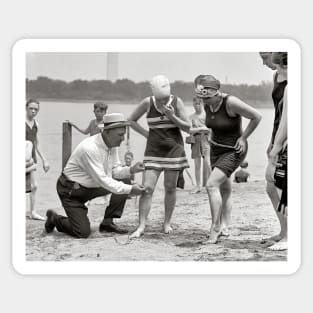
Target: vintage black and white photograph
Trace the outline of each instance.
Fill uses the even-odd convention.
[[[151,264],[145,273],[153,273],[153,266],[165,266],[169,262],[183,274],[184,263],[193,268],[184,273],[210,272],[215,264],[220,265],[219,274],[230,264],[236,264],[229,271],[240,269],[239,273],[244,273],[252,265],[250,273],[279,273],[288,272],[288,261],[298,260],[297,248],[290,254],[290,243],[299,245],[298,224],[291,228],[289,224],[298,221],[299,216],[290,221],[290,215],[301,213],[288,211],[288,200],[299,203],[298,176],[288,182],[291,163],[296,173],[300,165],[288,162],[289,155],[295,154],[293,162],[298,160],[292,143],[300,142],[298,118],[301,103],[293,103],[299,99],[298,87],[290,77],[289,65],[292,64],[296,76],[299,56],[292,43],[282,41],[281,45],[264,41],[246,42],[226,41],[218,50],[218,43],[208,40],[199,41],[187,40],[177,46],[174,40],[149,42],[142,40],[140,48],[134,47],[130,41],[119,40],[120,47],[109,41],[99,41],[99,47],[87,50],[88,40],[79,45],[61,41],[50,49],[38,40],[19,50],[13,65],[19,74],[12,79],[19,96],[14,100],[14,109],[25,127],[14,131],[19,140],[19,165],[14,174],[15,182],[25,190],[14,191],[14,198],[25,207],[14,208],[14,216],[19,215],[16,238],[21,241],[16,255],[24,259],[23,264],[66,264],[75,264],[77,274],[79,265],[91,261],[97,262],[95,269],[104,266],[102,262],[116,262],[114,273],[119,274],[118,264],[130,261],[134,264]],[[288,145],[287,112],[295,117],[293,142]],[[292,196],[290,184],[295,185]]]

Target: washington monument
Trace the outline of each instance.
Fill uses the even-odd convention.
[[[118,78],[118,53],[116,52],[108,52],[107,55],[107,79],[112,81],[116,81]]]

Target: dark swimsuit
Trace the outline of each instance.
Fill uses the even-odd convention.
[[[218,112],[211,112],[209,105],[204,106],[206,113],[206,126],[212,129],[212,140],[216,143],[234,147],[238,139],[242,134],[242,118],[238,115],[234,117],[229,116],[227,112],[226,106],[228,95],[223,95],[223,100]],[[235,148],[226,148],[211,144],[211,152],[210,156],[212,169],[215,167],[220,169],[228,178],[235,171],[246,157],[248,146],[242,154],[236,153]]]
[[[287,145],[279,154],[274,176],[275,182],[276,187],[282,190],[281,199],[277,211],[283,213],[281,214],[287,215],[287,201],[288,171],[288,156]],[[275,115],[272,136],[271,142],[273,145],[275,138],[280,123],[283,109],[283,100],[285,88],[287,85],[287,81],[278,82],[277,79],[278,75],[276,72],[274,79],[274,85],[272,95],[275,111]]]
[[[277,79],[278,75],[276,72],[274,79],[274,85],[272,93],[272,97],[274,105],[275,113],[271,141],[272,145],[274,142],[275,136],[278,129],[281,118],[283,106],[283,104],[282,100],[284,95],[284,91],[287,84],[287,81],[278,82]]]
[[[36,152],[35,148],[36,144],[38,129],[38,127],[36,121],[34,121],[32,128],[26,123],[26,141],[31,141],[33,145],[32,152],[32,157],[34,162],[37,163],[37,159]]]
[[[30,127],[26,122],[26,141],[28,141],[32,142],[33,145],[32,150],[32,158],[35,164],[36,162],[37,164],[37,159],[35,147],[37,138],[38,127],[36,121],[34,121],[34,123],[32,127]],[[26,173],[26,193],[30,193],[32,188],[31,185],[31,173]]]

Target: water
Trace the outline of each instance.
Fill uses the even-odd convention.
[[[57,102],[41,102],[40,111],[37,119],[39,123],[39,137],[41,149],[48,160],[51,167],[49,173],[44,173],[41,167],[38,169],[37,174],[39,187],[37,204],[38,208],[52,208],[60,205],[55,186],[56,182],[61,170],[62,158],[62,124],[65,120],[69,120],[82,128],[87,127],[90,120],[94,118],[92,103]],[[259,126],[249,139],[249,151],[247,157],[249,164],[250,180],[263,180],[266,163],[266,149],[270,139],[272,127],[274,110],[269,108],[259,109],[263,117]],[[145,146],[145,138],[131,130],[130,139],[131,149],[135,156],[135,160],[142,160]],[[137,105],[115,104],[110,104],[108,113],[121,112],[127,117],[134,109]],[[73,147],[75,147],[85,136],[73,129]],[[190,145],[184,145],[189,160],[191,155]],[[146,128],[148,127],[144,116],[139,122]],[[189,115],[193,112],[192,106],[188,105],[186,107]],[[121,160],[125,149],[125,141],[121,149]],[[186,176],[186,188],[192,184]],[[191,174],[194,168],[192,159],[190,160]],[[243,122],[244,127],[247,125],[248,121],[244,119]],[[162,184],[162,178],[158,184]],[[141,177],[138,177],[139,182]]]

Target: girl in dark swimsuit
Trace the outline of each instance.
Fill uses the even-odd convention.
[[[200,75],[195,80],[195,88],[196,95],[202,99],[206,115],[206,126],[212,130],[211,149],[211,160],[212,172],[208,179],[206,187],[209,198],[211,211],[212,221],[208,243],[216,243],[219,236],[223,234],[227,235],[227,228],[230,222],[231,206],[231,181],[230,176],[239,166],[246,156],[248,147],[247,143],[247,139],[255,129],[261,120],[261,115],[254,109],[236,97],[222,93],[220,90],[220,83],[217,79],[210,75]],[[242,116],[250,120],[249,124],[243,132],[242,128]]]
[[[281,230],[279,234],[269,239],[271,239],[278,242],[268,248],[275,251],[280,250],[286,250],[288,245],[287,244],[287,188],[288,184],[287,173],[288,164],[287,143],[288,139],[287,134],[287,85],[286,85],[283,92],[281,114],[279,120],[278,126],[273,139],[273,145],[269,154],[269,158],[266,173],[267,180],[272,182],[276,187],[279,194],[279,199],[280,199],[275,208],[280,222]],[[277,72],[280,77],[287,82],[287,52],[273,52],[272,57],[272,61],[277,67]]]

